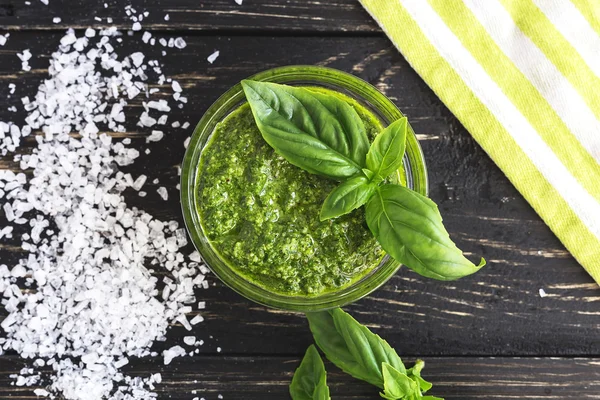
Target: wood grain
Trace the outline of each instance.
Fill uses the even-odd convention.
[[[444,283],[424,279],[404,268],[380,290],[349,308],[354,315],[383,335],[403,354],[410,356],[472,355],[483,356],[519,355],[568,356],[600,356],[598,287],[569,254],[483,151],[384,37],[329,38],[313,37],[296,38],[187,35],[188,47],[180,52],[168,51],[176,59],[165,66],[166,72],[180,81],[190,101],[184,110],[175,109],[170,119],[194,123],[217,97],[233,84],[254,73],[274,66],[299,63],[325,65],[353,73],[372,83],[393,99],[408,116],[420,138],[428,162],[431,196],[439,204],[452,237],[474,257],[482,254],[490,264],[478,274],[456,282]],[[207,341],[202,354],[214,354],[219,345],[227,355],[300,355],[311,341],[303,316],[260,307],[246,300],[211,278],[212,287],[197,294],[207,302],[206,322],[197,326],[193,334]],[[150,132],[139,132],[130,118],[131,137],[143,156],[127,171],[135,175],[144,173],[169,189],[169,202],[163,202],[155,192],[156,185],[147,184],[148,197],[142,199],[132,192],[127,194],[127,201],[160,218],[181,220],[177,189],[177,168],[184,154],[183,142],[192,130],[169,129],[163,142],[147,146],[142,138]],[[36,32],[15,32],[0,54],[0,119],[18,121],[24,114],[5,111],[20,97],[34,94],[36,86],[45,75],[49,54],[61,36],[56,32],[45,33],[43,42]],[[19,254],[19,240],[2,241],[0,260],[10,264]],[[31,73],[18,72],[20,63],[14,52],[32,48]],[[185,332],[182,327],[174,327],[169,340],[158,347],[177,345]],[[212,66],[204,58],[215,49],[221,49],[221,55]],[[6,99],[8,82],[17,83],[17,93]],[[139,115],[139,99],[128,111],[129,116]],[[124,53],[138,51],[139,47],[125,44],[120,51]],[[161,49],[142,47],[149,57]],[[537,293],[543,287],[550,296],[541,299]],[[148,147],[152,151],[149,156],[142,151]]]
[[[188,30],[199,31],[203,33],[223,31],[234,32],[279,32],[283,34],[339,33],[348,32],[367,34],[379,34],[378,27],[356,0],[336,0],[332,1],[312,0],[244,0],[243,5],[239,6],[232,0],[195,1],[191,0],[131,0],[127,2],[117,1],[106,1],[107,8],[104,1],[62,0],[50,0],[48,7],[35,0],[29,6],[20,0],[0,0],[0,28],[11,30],[30,30],[34,29],[49,30],[68,27],[83,28],[90,26],[108,26],[107,18],[112,18],[114,24],[120,28],[127,29],[131,28],[132,23],[124,12],[124,7],[129,4],[140,13],[147,10],[150,14],[141,22],[146,30]],[[53,16],[60,16],[63,20],[58,24],[53,23]],[[169,22],[164,19],[165,14],[169,14]],[[97,16],[101,21],[93,20]]]
[[[499,358],[451,358],[425,358],[426,366],[422,376],[435,384],[430,394],[443,397],[448,400],[515,399],[600,399],[600,359]],[[135,376],[145,376],[161,371],[163,382],[156,387],[159,399],[188,400],[197,396],[212,400],[221,394],[224,399],[265,400],[289,398],[288,385],[300,361],[298,357],[179,357],[167,366],[162,365],[161,359],[134,360],[122,369]],[[343,373],[331,364],[326,362],[329,384],[332,398],[340,400],[373,400],[380,399],[377,388],[356,380]],[[9,375],[18,371],[25,364],[17,358],[0,358],[0,399],[36,399],[32,392],[33,388],[11,386]]]

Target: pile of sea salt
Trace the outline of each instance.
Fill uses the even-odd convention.
[[[102,131],[125,132],[125,108],[130,100],[138,96],[151,97],[156,90],[148,89],[149,75],[158,76],[158,83],[168,82],[157,60],[146,60],[141,52],[120,59],[112,46],[126,38],[113,28],[100,31],[89,29],[79,38],[71,29],[62,39],[50,61],[48,78],[41,83],[34,99],[23,98],[22,103],[28,114],[24,125],[0,122],[0,151],[5,159],[35,133],[35,146],[29,154],[15,155],[14,160],[22,172],[0,170],[0,200],[8,225],[0,228],[0,239],[13,239],[15,225],[22,233],[18,238],[24,253],[16,265],[0,265],[0,291],[8,316],[0,323],[6,335],[0,339],[0,353],[11,349],[32,362],[15,379],[17,385],[46,385],[45,389],[37,389],[34,394],[55,398],[60,395],[67,399],[84,400],[144,400],[156,397],[152,390],[161,380],[160,373],[145,377],[128,377],[119,370],[132,358],[152,355],[151,346],[156,341],[164,340],[169,322],[177,321],[189,329],[203,319],[199,315],[190,321],[186,317],[195,302],[194,288],[209,287],[203,276],[207,271],[196,252],[187,257],[179,251],[187,242],[185,231],[176,221],[162,222],[142,210],[127,205],[123,197],[126,190],[140,190],[146,182],[146,176],[134,177],[119,170],[119,166],[129,165],[139,156],[138,151],[128,147],[130,139],[116,141]],[[144,99],[144,108],[137,122],[141,129],[159,130],[157,126],[166,124],[170,108],[167,101]],[[176,347],[165,351],[165,361],[184,354]],[[42,380],[38,368],[53,369],[52,375]],[[152,273],[159,270],[166,276],[160,280]],[[147,132],[157,141],[163,136]],[[174,80],[172,86],[182,90]]]

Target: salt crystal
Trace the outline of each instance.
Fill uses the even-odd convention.
[[[212,54],[207,57],[207,61],[212,64],[217,58],[220,54],[221,53],[217,50],[218,51],[214,51]]]
[[[193,346],[196,342],[196,337],[194,336],[185,336],[183,339],[183,340],[186,345]]]
[[[164,363],[164,365],[169,365],[174,358],[177,357],[183,356],[187,353],[186,352],[181,346],[174,346],[169,349],[163,351]]]
[[[167,13],[164,17],[165,22],[166,21],[169,21],[170,19],[169,13],[168,15]]]
[[[129,361],[127,358],[123,357],[115,362],[114,366],[117,368],[121,368],[129,363]]]
[[[163,112],[169,112],[171,109],[168,105],[167,101],[163,99],[160,99],[162,100],[148,102],[148,107]]]
[[[542,288],[540,288],[539,291],[539,295],[542,299],[543,298],[548,296],[544,289]]]
[[[184,49],[187,45],[184,39],[180,37],[176,37],[174,41],[174,45],[175,47],[180,49]]]
[[[142,125],[143,126],[147,127],[151,127],[157,123],[156,119],[153,118],[149,116],[147,112],[143,112],[141,116],[139,121]]]
[[[135,22],[132,26],[132,31],[140,31],[142,28],[141,24],[139,22]]]
[[[243,1],[244,0],[235,0],[235,1],[238,5],[242,5]]]
[[[191,140],[191,137],[187,137],[184,142],[184,148],[186,148],[187,149]]]
[[[150,32],[146,31],[145,31],[142,37],[142,41],[147,44],[152,37],[152,34]]]
[[[182,129],[186,129],[189,128],[190,124],[189,122],[185,122],[181,127]]]
[[[204,319],[201,315],[197,315],[191,319],[190,322],[191,325],[196,325],[204,321]]]
[[[146,138],[146,143],[152,142],[156,142],[161,140],[162,139],[164,135],[162,131],[157,130],[153,130],[150,135]]]
[[[141,66],[143,62],[145,57],[143,53],[139,52],[137,52],[130,55],[135,66],[137,67]]]
[[[165,201],[169,200],[168,199],[168,192],[165,187],[162,187],[162,186],[157,189],[157,192],[161,198]]]
[[[145,183],[147,179],[147,176],[145,175],[140,175],[135,181],[132,186],[133,189],[137,191],[139,191]]]
[[[204,301],[200,301],[198,304],[198,309],[205,309],[206,305],[206,302]]]

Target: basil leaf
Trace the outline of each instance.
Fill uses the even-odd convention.
[[[320,213],[320,220],[322,221],[340,216],[346,214],[359,207],[365,204],[376,190],[377,184],[371,183],[367,177],[361,175],[349,179],[338,186],[329,194],[325,200]]]
[[[359,323],[347,313],[338,308],[328,311],[306,314],[316,343],[330,361],[345,372],[358,379],[364,380],[383,389],[382,363],[386,362],[399,371],[405,373],[406,369],[396,351],[384,340]]]
[[[378,134],[374,140],[367,154],[366,160],[367,168],[382,180],[398,169],[402,164],[406,146],[407,125],[408,125],[406,116],[396,121],[395,121]]]
[[[432,396],[423,396],[422,399],[425,400],[444,400],[443,398]]]
[[[442,218],[435,203],[426,197],[399,185],[387,184],[378,188],[366,206],[366,218],[368,226],[382,247],[390,256],[423,276],[440,280],[454,280],[476,272],[486,264],[484,258],[477,266],[466,259],[451,239],[442,222]]]
[[[423,360],[418,360],[413,367],[407,370],[407,375],[417,382],[419,384],[420,390],[424,393],[431,389],[433,385],[429,382],[423,379],[420,374],[425,364]]]
[[[382,371],[384,382],[384,393],[381,394],[381,397],[392,400],[402,399],[420,394],[418,384],[405,374],[397,370],[387,363],[382,363]]]
[[[259,129],[264,139],[275,151],[291,163],[311,173],[322,175],[338,180],[343,180],[359,173],[364,164],[369,145],[364,124],[354,108],[341,99],[301,88],[264,82],[245,80],[241,83]]]
[[[329,389],[326,383],[326,371],[322,360],[315,346],[311,345],[307,350],[305,355],[300,365],[294,374],[290,387],[290,394],[293,400],[330,400]]]

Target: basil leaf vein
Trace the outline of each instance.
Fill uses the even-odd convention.
[[[436,204],[428,198],[400,185],[387,184],[378,188],[366,205],[366,220],[370,230],[386,252],[395,259],[421,275],[438,280],[454,280],[476,272],[486,264],[484,258],[477,266],[464,257],[463,253],[450,238],[442,222],[442,218]]]
[[[320,220],[322,221],[340,216],[348,213],[355,209],[360,207],[366,203],[376,190],[377,184],[371,182],[366,176],[361,175],[349,179],[338,186],[329,194],[325,200],[320,213]]]
[[[295,372],[289,388],[291,396],[293,400],[330,400],[329,389],[326,382],[326,371],[322,360],[315,346],[311,345],[308,349],[298,368]]]
[[[382,363],[386,362],[402,373],[407,373],[404,365],[395,350],[383,339],[358,322],[347,313],[338,308],[333,310],[306,314],[316,343],[330,361],[345,372],[358,379],[363,380],[383,389]]]
[[[363,121],[354,108],[341,99],[302,88],[263,82],[244,80],[242,86],[258,127],[265,141],[279,154],[289,162],[311,173],[322,175],[338,180],[344,180],[359,173],[366,164],[366,154],[369,148],[369,143]]]

